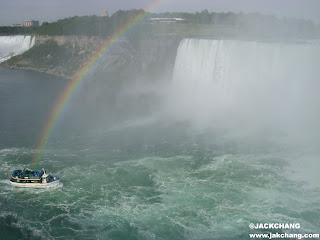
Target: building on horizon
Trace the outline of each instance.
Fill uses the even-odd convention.
[[[39,26],[39,21],[31,20],[26,20],[23,25],[23,26],[28,27],[35,26]]]
[[[22,24],[12,24],[11,27],[22,27],[24,25]]]
[[[105,10],[102,15],[104,17],[108,17],[109,15],[107,11]]]
[[[185,19],[179,18],[151,18],[147,19],[147,22],[150,23],[181,23],[185,22]]]

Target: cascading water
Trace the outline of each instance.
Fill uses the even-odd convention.
[[[34,46],[35,42],[35,37],[33,36],[24,36],[21,35],[17,36],[1,36],[0,39],[0,62],[6,61],[7,60],[16,55],[21,54],[29,49]]]
[[[257,42],[226,40],[212,40],[184,39],[180,44],[177,55],[174,71],[173,80],[174,89],[170,103],[175,117],[188,119],[192,122],[205,127],[212,124],[217,124],[224,127],[249,128],[272,128],[284,131],[299,130],[303,131],[310,130],[314,131],[320,118],[318,90],[320,86],[318,79],[320,70],[317,66],[320,61],[320,45],[316,43],[291,43]]]

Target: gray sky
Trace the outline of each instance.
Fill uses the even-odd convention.
[[[175,11],[192,12],[200,11],[204,9],[214,12],[226,12],[230,11],[235,12],[258,12],[267,14],[271,14],[282,17],[283,16],[310,19],[320,24],[320,0],[75,0],[0,0],[0,25],[2,26],[17,23],[21,23],[25,20],[34,19],[32,20],[47,21],[51,22],[66,17],[88,15],[101,15],[104,9],[111,14],[120,9],[126,10],[135,8],[138,9],[142,8],[146,9],[147,6],[154,6],[156,2],[159,3],[157,7],[150,10],[153,12],[163,12],[167,11],[171,12]]]

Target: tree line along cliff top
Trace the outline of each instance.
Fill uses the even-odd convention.
[[[308,38],[319,38],[320,34],[320,26],[309,20],[289,18],[280,18],[270,15],[265,15],[257,13],[218,13],[205,10],[201,12],[191,13],[180,12],[166,13],[147,13],[142,10],[137,10],[120,10],[109,16],[78,16],[62,19],[52,23],[44,22],[40,27],[0,27],[0,35],[30,34],[45,35],[67,35],[90,36],[96,36],[107,37],[112,35],[117,30],[127,23],[134,22],[138,16],[139,20],[127,33],[129,35],[149,35],[153,36],[160,35],[194,35],[231,36],[242,36],[279,37]],[[180,18],[184,19],[183,23],[171,24],[160,23],[156,24],[148,23],[147,19],[156,18]]]

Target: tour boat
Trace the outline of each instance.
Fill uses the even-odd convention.
[[[12,176],[10,179],[10,184],[17,187],[34,188],[46,188],[55,187],[59,185],[59,178],[46,173],[44,169],[40,170],[33,170],[26,169],[22,170],[15,170],[12,172]]]

